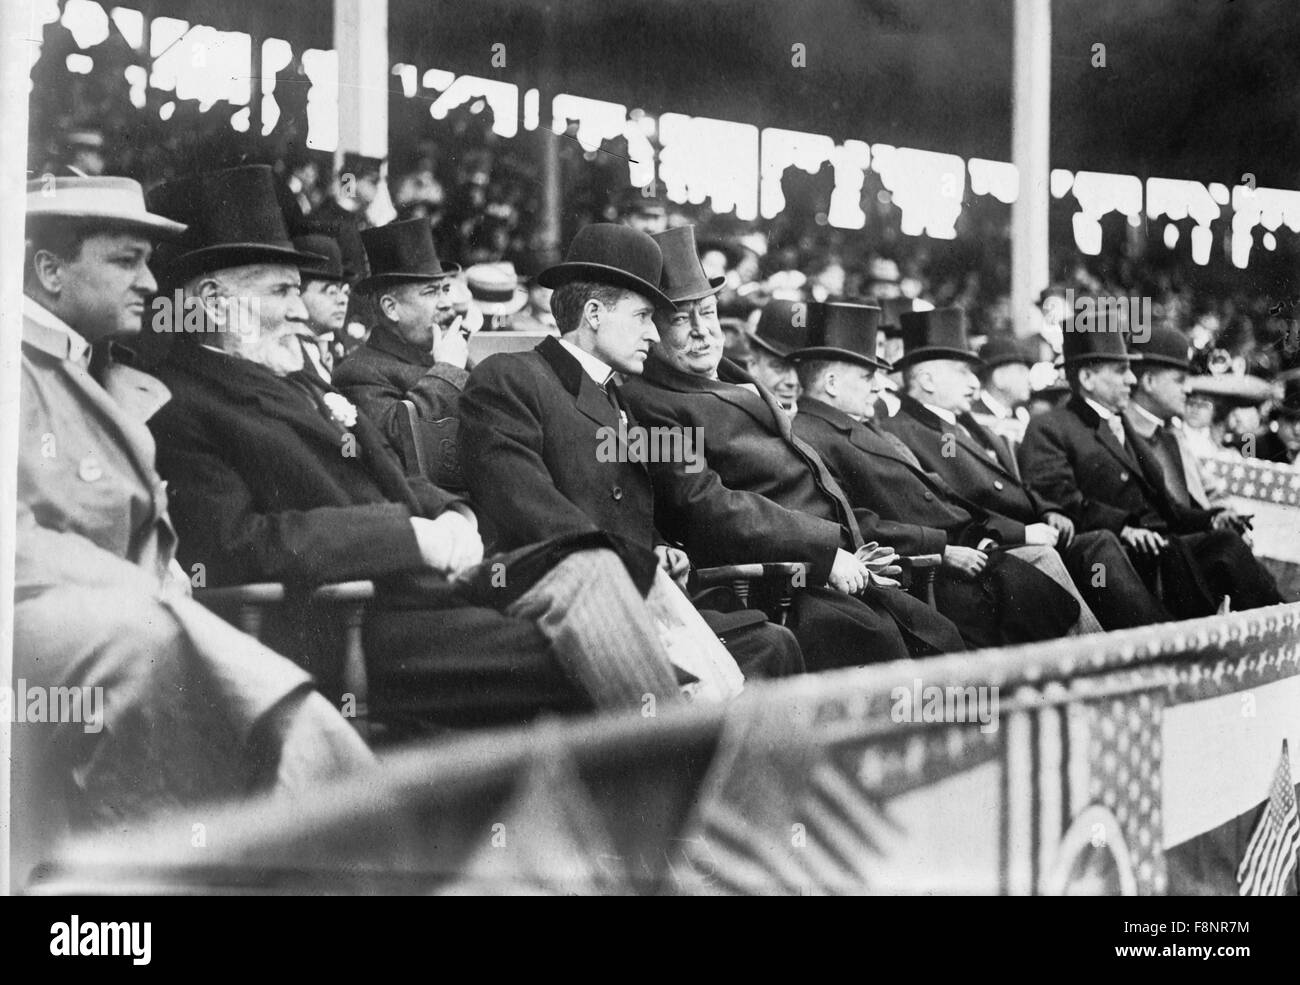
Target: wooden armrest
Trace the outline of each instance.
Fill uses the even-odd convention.
[[[267,605],[282,602],[285,596],[285,588],[281,583],[252,583],[243,585],[196,589],[193,593],[194,598],[206,605],[217,606],[246,604]]]
[[[358,580],[321,585],[311,593],[311,601],[316,602],[328,602],[347,603],[367,601],[375,597],[375,587],[373,582],[366,580]]]
[[[940,567],[942,563],[942,554],[923,554],[925,555],[901,556],[899,560],[902,566],[917,570],[936,568]]]
[[[769,595],[774,597],[774,604],[770,597],[767,606],[769,618],[781,625],[786,623],[795,588],[806,585],[807,567],[803,562],[765,562],[720,566],[694,570],[690,576],[696,590],[722,585],[729,586],[742,607],[749,608],[752,584],[778,585]]]

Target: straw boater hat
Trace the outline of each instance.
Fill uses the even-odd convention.
[[[148,211],[143,190],[139,182],[123,177],[60,177],[36,179],[27,183],[26,215],[29,224],[55,220],[74,220],[90,224],[137,230],[152,238],[173,239],[185,233],[187,227],[185,223]]]
[[[575,281],[588,281],[628,289],[649,300],[662,310],[675,312],[675,303],[658,288],[663,270],[663,257],[659,246],[653,237],[631,227],[608,223],[593,223],[581,229],[571,242],[564,261],[543,271],[537,279],[541,286],[554,289]]]
[[[468,267],[465,272],[466,285],[475,304],[486,316],[515,314],[528,304],[528,291],[520,285],[518,275],[512,262],[479,263]]]
[[[156,251],[154,265],[162,280],[177,285],[200,273],[252,264],[282,264],[305,268],[325,265],[325,257],[297,249],[290,238],[276,194],[271,167],[257,164],[186,176],[159,185],[146,196],[152,210],[189,227],[181,238]]]
[[[823,317],[817,321],[808,338],[808,345],[792,352],[792,360],[820,360],[848,362],[876,370],[891,371],[892,367],[876,355],[881,309],[877,307],[850,303],[828,302],[823,305]]]

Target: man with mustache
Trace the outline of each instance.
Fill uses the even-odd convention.
[[[441,263],[436,253],[428,218],[414,218],[363,231],[361,235],[372,275],[356,284],[356,291],[369,296],[378,321],[367,340],[338,365],[334,384],[382,429],[395,448],[399,448],[400,401],[411,400],[420,419],[432,422],[455,419],[460,396],[467,380],[468,341],[454,308],[453,286],[459,265]]]
[[[766,388],[723,357],[723,334],[718,320],[715,295],[722,285],[706,278],[695,249],[693,227],[680,227],[657,236],[665,257],[662,287],[675,306],[655,314],[659,338],[640,376],[625,387],[630,412],[646,426],[699,428],[704,436],[702,462],[653,464],[656,521],[666,537],[679,541],[699,564],[798,561],[809,565],[808,585],[795,595],[793,625],[810,670],[848,666],[965,649],[960,633],[949,620],[897,587],[892,549],[865,544],[850,504],[816,452],[793,434],[790,417]],[[809,304],[790,302],[777,323],[782,346],[793,352],[807,336]]]
[[[554,291],[551,301],[561,338],[546,338],[531,352],[493,355],[474,369],[461,403],[463,470],[473,499],[491,529],[487,539],[504,549],[558,535],[600,531],[657,556],[663,577],[683,583],[692,563],[686,552],[667,543],[655,528],[655,493],[646,462],[603,455],[607,437],[640,425],[623,401],[618,377],[636,378],[658,336],[653,312],[673,306],[658,288],[664,259],[654,237],[630,227],[599,223],[582,228],[569,246],[565,261],[540,273],[538,282]],[[787,629],[766,623],[762,612],[705,612],[704,619],[725,643],[747,677],[781,676],[803,670],[800,649]]]
[[[29,865],[68,830],[110,823],[118,831],[155,812],[276,787],[301,789],[374,762],[358,735],[313,687],[306,673],[189,599],[190,573],[179,568],[165,485],[155,470],[155,447],[144,420],[171,397],[159,381],[117,360],[111,347],[139,335],[146,321],[145,302],[157,286],[148,266],[155,240],[181,237],[187,226],[146,209],[141,186],[123,177],[41,179],[28,185],[18,465],[14,677],[32,687],[103,689],[103,719],[96,723],[27,724],[14,730],[14,885],[23,886]]]
[[[419,476],[408,477],[375,424],[362,412],[345,416],[323,393],[289,378],[303,365],[296,334],[307,318],[299,293],[298,265],[308,260],[286,238],[267,167],[244,167],[179,179],[154,188],[149,201],[165,215],[186,217],[192,232],[159,264],[165,277],[201,306],[205,330],[179,339],[159,373],[176,397],[149,422],[159,446],[159,468],[174,486],[173,501],[185,563],[204,565],[209,586],[264,581],[285,582],[295,599],[320,583],[371,578],[378,588],[363,621],[372,714],[390,726],[420,729],[431,724],[472,726],[528,720],[542,712],[637,707],[680,698],[676,675],[642,601],[654,561],[614,552],[608,539],[594,536],[525,544],[511,554],[484,559],[475,513],[465,501]],[[340,693],[340,668],[322,659],[330,637],[317,615],[289,611],[285,631],[296,652],[312,658],[328,692]],[[259,320],[244,331],[233,331],[226,314],[231,298],[255,299]]]

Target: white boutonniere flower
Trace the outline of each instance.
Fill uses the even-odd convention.
[[[327,392],[323,394],[323,399],[333,419],[343,428],[350,429],[356,424],[357,416],[357,409],[348,399],[338,392]]]

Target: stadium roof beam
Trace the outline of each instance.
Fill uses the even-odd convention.
[[[1014,331],[1019,335],[1028,335],[1037,330],[1031,317],[1038,293],[1047,286],[1049,278],[1049,174],[1051,62],[1051,4],[1038,0],[1014,0],[1014,67],[1012,97],[1012,139],[1013,161],[1019,176],[1019,193],[1012,204],[1011,263],[1012,312]]]

